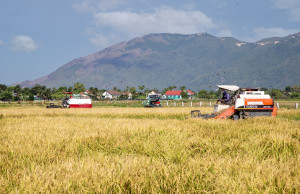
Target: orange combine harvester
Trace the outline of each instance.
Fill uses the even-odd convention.
[[[261,91],[257,88],[239,88],[238,86],[230,85],[216,85],[219,89],[226,92],[233,93],[233,95],[225,104],[223,100],[219,100],[224,103],[218,104],[218,103],[214,106],[214,110],[212,114],[201,114],[200,110],[191,110],[191,117],[209,118],[222,119],[231,118],[235,120],[254,117],[259,116],[271,116],[275,117],[277,114],[277,108],[274,104],[274,100],[269,95],[264,93],[264,91]]]

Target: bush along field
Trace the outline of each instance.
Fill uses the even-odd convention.
[[[280,193],[299,193],[300,184],[300,110],[280,108],[277,118],[266,117],[254,118],[236,121],[228,120],[209,120],[189,118],[191,107],[145,108],[97,107],[90,109],[48,109],[36,106],[28,107],[0,107],[0,193],[18,192],[23,193],[39,193],[50,192],[54,193],[75,192],[154,193],[226,192],[235,193],[257,192]],[[209,107],[199,108],[204,113],[209,113],[213,109]]]

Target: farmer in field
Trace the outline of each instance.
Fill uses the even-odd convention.
[[[220,100],[217,100],[217,104],[219,101],[221,101],[222,104],[230,104],[230,96],[224,89],[222,92],[222,99]]]

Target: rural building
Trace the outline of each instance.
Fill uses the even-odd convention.
[[[128,99],[132,99],[132,93],[130,92],[125,92],[121,94],[125,95]]]
[[[189,97],[187,98],[190,99],[194,99],[195,93],[190,90],[186,90],[187,93]]]
[[[115,90],[108,90],[106,91],[102,94],[102,97],[105,99],[117,99],[123,94]]]
[[[182,90],[170,90],[166,92],[164,96],[164,98],[169,99],[174,99],[174,100],[178,99],[182,99],[182,98],[181,94]],[[191,91],[190,90],[186,90],[187,93],[189,97],[187,98],[189,99],[193,99],[195,94]]]
[[[85,92],[80,92],[80,94],[83,94],[88,95],[93,94],[88,90],[83,91]]]
[[[150,97],[154,95],[157,95],[160,99],[162,95],[162,94],[156,90],[154,91],[150,91],[152,92],[148,93],[148,97]]]

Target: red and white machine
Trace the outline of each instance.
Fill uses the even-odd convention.
[[[264,91],[259,91],[259,89],[257,88],[239,88],[235,93],[234,97],[232,98],[232,102],[234,105],[234,110],[233,119],[236,120],[242,118],[254,117],[259,116],[273,116],[273,117],[277,115],[277,108],[274,104],[274,100],[271,98],[269,94],[265,94]]]
[[[192,117],[211,118],[220,119],[231,118],[235,120],[259,116],[271,116],[275,117],[277,114],[277,108],[274,104],[274,100],[269,95],[264,93],[264,91],[261,91],[257,88],[239,88],[238,86],[230,85],[217,85],[218,89],[225,90],[230,93],[233,93],[231,100],[228,104],[215,104],[213,113],[209,115],[207,114],[204,115],[200,113],[200,110],[193,110],[191,113]]]
[[[64,92],[64,94],[68,94],[72,95],[69,97],[65,96],[67,97],[62,101],[62,106],[65,108],[92,108],[92,101],[89,96],[82,94],[74,94],[70,92]]]

